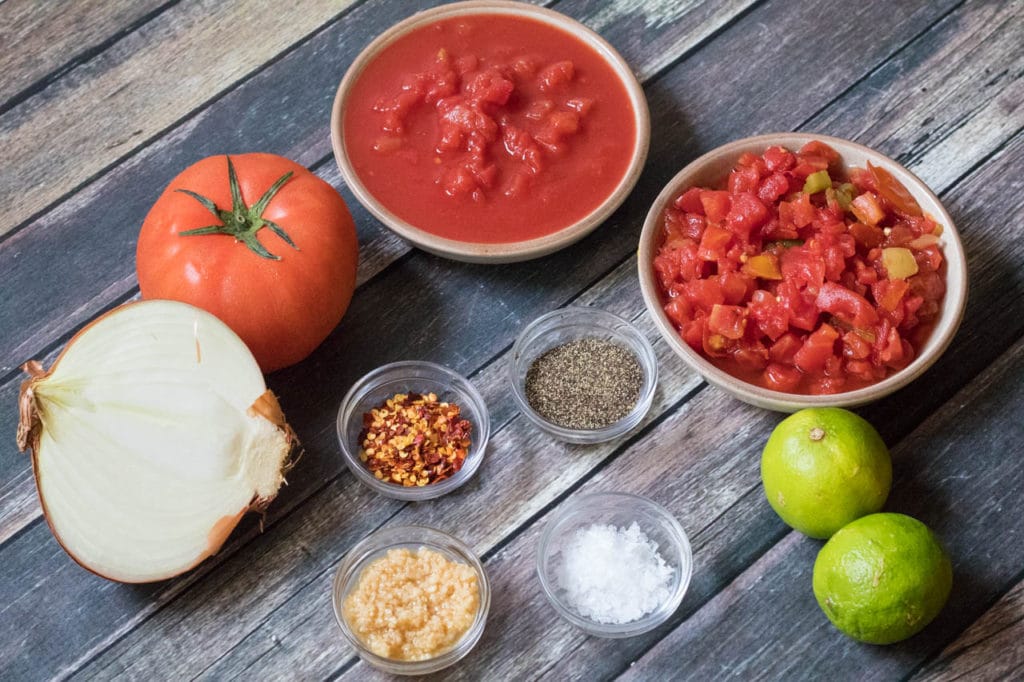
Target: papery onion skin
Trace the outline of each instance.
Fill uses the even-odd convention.
[[[19,420],[17,442],[20,450],[31,450],[34,475],[42,511],[57,541],[74,560],[88,570],[102,577],[119,582],[140,583],[167,579],[191,569],[218,551],[247,511],[263,511],[274,498],[286,472],[293,466],[298,449],[298,440],[286,421],[275,396],[265,387],[258,365],[239,338],[213,315],[187,304],[160,300],[134,303],[121,306],[96,319],[75,335],[48,371],[32,360],[22,367],[30,376],[22,384],[19,399]],[[72,528],[80,520],[73,514],[69,515],[66,500],[62,500],[62,521],[57,521],[47,497],[60,487],[53,479],[55,462],[48,471],[40,467],[42,441],[57,443],[52,434],[48,434],[45,415],[47,406],[45,393],[55,390],[46,382],[53,381],[66,357],[87,335],[101,333],[103,324],[110,328],[112,316],[122,316],[117,322],[129,337],[144,334],[164,338],[175,336],[175,359],[165,369],[157,363],[158,375],[174,375],[174,363],[181,364],[186,352],[181,346],[187,342],[189,355],[197,366],[185,369],[183,374],[193,378],[193,383],[181,382],[190,391],[204,391],[203,380],[208,372],[216,376],[229,368],[245,376],[235,386],[248,386],[248,390],[262,389],[247,408],[239,404],[240,396],[220,396],[212,389],[212,400],[230,415],[237,413],[225,426],[211,427],[219,438],[235,435],[226,442],[234,444],[240,436],[246,447],[239,449],[222,449],[218,454],[224,462],[214,462],[197,473],[199,483],[210,488],[229,487],[237,493],[249,489],[251,493],[232,508],[224,510],[199,538],[192,533],[185,551],[190,553],[185,561],[173,555],[167,565],[145,565],[145,559],[139,559],[139,566],[133,566],[137,558],[120,555],[101,556],[101,561],[83,555],[95,550],[89,537],[116,544],[111,535],[137,533],[145,514],[134,515],[135,510],[117,508],[116,519],[125,518],[124,527],[103,533]],[[149,514],[174,514],[177,499],[145,498]],[[150,478],[161,480],[160,461],[159,455],[131,461],[132,466],[151,466]],[[111,392],[111,386],[94,391],[101,399],[95,405],[89,402],[89,386],[79,391],[75,389],[67,392],[73,402],[82,392],[86,407],[103,406],[104,391]],[[110,485],[108,476],[93,475],[101,484],[91,492],[83,479],[85,493],[100,494],[104,503],[110,497],[102,487]],[[97,427],[94,431],[84,430],[85,435],[110,435],[109,442],[101,442],[108,449],[120,443],[118,434],[102,434]],[[229,470],[232,475],[220,480],[209,476],[225,463],[234,465]],[[126,318],[157,321],[152,329],[124,323]],[[79,446],[61,442],[50,447],[60,456]],[[167,381],[166,376],[156,376],[153,380],[156,405],[160,400],[160,381]],[[72,408],[54,403],[48,406],[58,414],[63,410],[69,414]],[[185,339],[183,326],[188,326],[194,338]],[[128,420],[147,421],[127,411]],[[128,348],[137,353],[144,345],[137,343]],[[186,405],[183,412],[203,408],[201,403],[198,408]],[[95,347],[99,338],[94,336],[87,341]],[[77,551],[75,545],[85,545],[89,551]],[[116,351],[119,338],[111,341],[111,348]],[[171,427],[175,427],[174,414],[169,414]],[[202,367],[204,353],[208,358],[208,366]],[[183,509],[183,518],[195,510]],[[135,362],[144,364],[152,359],[139,360],[136,356]],[[139,385],[149,386],[142,375]],[[245,459],[254,452],[258,460]],[[123,436],[125,443],[131,444],[130,436]],[[179,473],[172,468],[169,479]],[[120,457],[130,450],[117,450]],[[126,362],[129,366],[133,360],[130,353]],[[90,450],[94,459],[99,450]],[[219,360],[217,369],[209,368]],[[208,344],[201,348],[200,340]],[[141,549],[139,555],[149,555]],[[100,463],[114,462],[113,458]]]

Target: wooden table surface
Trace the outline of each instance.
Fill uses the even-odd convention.
[[[589,238],[553,256],[513,266],[475,266],[446,261],[409,248],[361,209],[341,182],[330,148],[327,119],[336,87],[351,60],[373,36],[428,2],[393,0],[274,2],[164,0],[7,0],[0,3],[0,206],[0,433],[5,433],[0,452],[0,678],[370,678],[372,673],[342,641],[330,605],[329,584],[340,559],[356,541],[383,525],[422,523],[455,533],[483,556],[495,592],[487,630],[474,652],[445,674],[464,679],[890,678],[1024,678],[1024,123],[1024,3],[999,1],[565,0],[548,3],[602,33],[630,61],[646,87],[653,127],[649,160],[637,187],[621,209]],[[857,644],[831,628],[813,599],[810,570],[820,544],[787,529],[769,508],[759,483],[759,450],[781,415],[744,405],[705,383],[656,339],[662,379],[644,425],[620,441],[593,447],[566,446],[538,432],[516,411],[505,377],[509,348],[520,329],[540,314],[571,303],[599,306],[632,319],[654,340],[656,332],[643,307],[634,270],[639,227],[655,194],[678,169],[712,147],[756,133],[793,130],[827,133],[870,145],[906,164],[936,191],[956,221],[968,253],[971,291],[963,326],[942,359],[910,388],[859,411],[877,426],[894,452],[895,483],[886,509],[914,514],[938,532],[954,560],[954,588],[946,609],[922,634],[895,646]],[[249,517],[217,556],[178,579],[140,587],[109,583],[77,567],[58,546],[40,515],[28,458],[14,448],[19,364],[32,357],[50,362],[74,331],[101,312],[135,297],[134,252],[140,221],[165,184],[185,166],[209,154],[272,151],[302,162],[342,191],[355,215],[361,243],[360,285],[344,322],[307,361],[268,378],[307,451],[263,523]],[[560,620],[543,595],[533,569],[537,533],[554,510],[577,494],[598,490],[623,490],[650,496],[675,513],[694,543],[696,569],[683,605],[667,624],[646,635],[626,640],[596,640]],[[433,503],[409,504],[376,496],[352,477],[342,463],[333,426],[339,400],[355,379],[382,363],[412,358],[442,362],[471,377],[489,404],[494,431],[487,458],[471,484]]]

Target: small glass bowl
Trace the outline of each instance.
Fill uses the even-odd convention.
[[[625,319],[600,309],[587,307],[570,307],[553,311],[541,316],[528,325],[519,336],[512,348],[512,359],[509,368],[514,397],[523,414],[538,427],[562,441],[584,444],[594,444],[614,439],[627,433],[640,423],[650,408],[657,383],[657,361],[653,348],[642,332]],[[567,428],[548,421],[530,406],[525,389],[526,377],[532,363],[551,348],[582,338],[597,338],[619,343],[632,351],[640,364],[644,377],[637,403],[628,415],[618,421],[605,427],[589,430]]]
[[[487,576],[479,559],[469,546],[454,537],[437,529],[421,526],[386,527],[372,533],[358,543],[345,555],[334,577],[332,588],[332,599],[335,616],[344,637],[366,663],[387,673],[398,675],[423,675],[439,671],[455,663],[467,655],[479,641],[483,633],[490,606],[491,592]],[[436,551],[450,560],[469,565],[477,575],[479,594],[477,613],[471,626],[454,647],[430,659],[419,661],[403,661],[382,657],[370,651],[352,631],[343,615],[344,600],[355,586],[364,568],[372,561],[386,554],[388,550],[403,547],[414,551],[424,548]]]
[[[685,531],[667,509],[647,498],[627,493],[590,493],[569,501],[556,511],[544,529],[538,542],[537,571],[544,593],[561,616],[591,635],[608,638],[624,638],[639,635],[657,627],[667,620],[680,605],[689,585],[693,567],[691,547]],[[562,561],[561,550],[578,529],[597,524],[606,524],[627,529],[633,522],[637,523],[641,531],[657,545],[659,554],[673,570],[669,598],[660,607],[638,619],[624,624],[599,623],[582,616],[565,601],[565,591],[559,584],[557,573]]]
[[[439,497],[463,485],[472,477],[481,464],[490,434],[489,413],[481,395],[466,378],[447,368],[435,363],[420,361],[401,361],[382,366],[370,372],[355,383],[341,402],[336,424],[338,437],[345,462],[358,479],[382,495],[398,499],[420,501]],[[462,417],[471,423],[471,444],[462,467],[458,472],[445,480],[420,487],[407,487],[377,479],[359,458],[359,435],[363,428],[363,415],[398,393],[435,393],[439,399],[460,405]]]

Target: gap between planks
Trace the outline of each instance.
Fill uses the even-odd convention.
[[[975,621],[958,623],[957,583],[964,582],[963,572],[973,555],[957,554],[955,548],[966,541],[957,540],[952,555],[956,575],[953,597],[940,617],[917,637],[885,649],[855,643],[828,626],[813,599],[794,600],[794,613],[780,613],[772,596],[793,591],[786,588],[793,579],[809,579],[810,568],[805,555],[816,553],[819,544],[792,530],[693,614],[620,671],[621,679],[642,679],[644,675],[662,675],[681,649],[693,652],[695,656],[722,654],[721,640],[714,635],[726,618],[735,614],[735,621],[722,628],[722,637],[729,639],[730,631],[748,623],[743,618],[754,609],[763,614],[766,608],[789,622],[779,635],[792,635],[796,631],[808,633],[812,642],[790,642],[796,659],[810,647],[825,645],[839,649],[807,662],[823,666],[822,656],[828,656],[837,663],[835,674],[854,665],[861,675],[888,677],[915,672],[921,661],[928,660],[986,618],[982,610]],[[917,517],[922,506],[933,521],[945,513],[930,507],[912,488],[919,477],[926,479],[945,462],[928,461],[924,455],[918,455],[918,469],[908,471],[907,466],[932,438],[944,438],[952,428],[948,424],[963,418],[965,404],[968,412],[987,410],[996,398],[993,386],[1004,385],[1024,364],[1024,335],[994,362],[914,429],[893,448],[894,464],[903,470],[894,482],[894,490],[885,510],[907,512]],[[753,668],[731,668],[732,675],[752,674],[752,669],[761,670],[762,674],[793,675],[792,661],[780,661],[779,651],[765,647],[739,665],[750,662]],[[972,517],[964,511],[959,521],[945,523],[943,538],[947,545],[957,539],[959,524],[989,524],[987,513],[976,511]],[[959,435],[959,443],[969,450],[985,434]],[[757,665],[763,657],[772,657],[774,667],[765,670]],[[952,494],[946,503],[959,509],[965,501]],[[781,566],[788,573],[772,580],[772,572]],[[883,666],[907,666],[903,673]],[[861,664],[848,662],[851,657],[864,659]],[[872,675],[868,662],[879,666]],[[988,464],[1003,462],[995,455]],[[959,607],[965,598],[962,584]],[[820,621],[820,628],[805,620]],[[907,658],[920,657],[916,665]],[[816,645],[813,640],[819,638],[825,640]],[[1012,558],[1001,563],[1013,565]],[[1011,587],[1017,581],[1011,576]],[[794,567],[796,559],[803,563]]]
[[[110,45],[125,48],[126,39],[137,41],[136,52],[123,62],[109,50],[93,54],[93,60],[109,56],[114,65],[110,68],[125,82],[115,89],[100,76],[107,98],[113,98],[124,109],[114,121],[108,121],[101,134],[84,135],[84,131],[71,141],[60,139],[78,134],[74,123],[62,127],[58,133],[52,133],[54,122],[65,123],[64,118],[85,121],[77,112],[88,110],[96,95],[76,92],[79,87],[101,90],[95,82],[74,82],[75,69],[0,115],[0,126],[6,129],[6,151],[16,159],[19,152],[41,154],[40,149],[49,149],[36,163],[7,176],[10,187],[0,186],[0,194],[19,207],[13,214],[14,224],[0,227],[0,245],[30,224],[172,131],[181,127],[220,99],[276,63],[340,20],[366,0],[339,0],[345,3],[340,12],[324,6],[320,22],[308,4],[297,14],[306,22],[289,42],[275,46],[277,50],[263,59],[255,55],[245,55],[236,73],[226,73],[226,83],[212,83],[213,95],[205,99],[197,94],[194,106],[173,116],[173,99],[168,102],[168,94],[152,106],[144,100],[141,91],[132,90],[118,100],[124,88],[136,82],[136,68],[145,68],[147,73],[163,72],[145,64],[135,66],[133,60],[149,61],[153,54],[143,46],[144,32],[173,33],[191,22],[203,30],[217,30],[218,21],[237,28],[242,18],[253,23],[247,28],[254,32],[259,26],[278,25],[285,17],[269,15],[262,23],[249,17],[246,3],[225,3],[212,5],[225,16],[195,18],[192,22],[170,15],[179,9],[187,17],[197,4],[171,2],[167,12],[158,12]],[[28,140],[19,148],[15,148],[17,131],[36,128],[52,129],[46,145],[40,140]],[[172,74],[180,82],[181,96],[200,92],[202,88],[193,83],[198,74]],[[33,110],[22,119],[9,120],[30,105],[41,109],[56,107],[57,111],[47,112],[45,125],[36,121],[43,114]],[[180,60],[181,40],[180,36],[165,56],[171,63],[188,64],[193,60]],[[73,183],[70,189],[49,189],[56,169]],[[191,36],[192,45],[216,45],[224,43],[214,36]],[[67,92],[36,103],[30,101],[52,88],[64,88]],[[125,148],[112,153],[112,147],[97,148],[99,137],[121,139],[113,146]],[[227,63],[240,55],[230,53],[206,55],[215,63]],[[72,100],[71,94],[81,100],[76,110],[64,111],[64,101]],[[54,150],[63,140],[69,143],[68,155],[60,156]],[[249,40],[247,44],[265,47],[267,41]],[[86,153],[99,157],[94,164],[88,164]],[[159,27],[154,24],[167,20],[168,26]],[[15,202],[14,196],[32,198]],[[241,8],[241,14],[230,16]],[[92,76],[80,76],[85,81]]]
[[[182,0],[169,0],[146,11],[147,2],[106,2],[99,0],[97,11],[93,11],[88,2],[72,0],[64,4],[72,5],[72,10],[85,14],[71,20],[73,28],[62,35],[46,35],[44,51],[58,50],[48,67],[37,62],[46,61],[50,54],[41,55],[23,42],[9,43],[7,53],[0,56],[0,62],[9,61],[27,53],[32,57],[29,65],[21,64],[25,71],[34,72],[30,79],[17,84],[18,76],[9,63],[0,65],[0,72],[17,91],[0,103],[0,116],[56,82],[71,70],[88,62],[174,5]],[[25,4],[32,4],[33,19],[40,25],[45,25],[47,33],[64,28],[70,13],[56,1],[44,4],[31,0],[25,0]],[[115,14],[114,20],[128,19],[127,27],[109,26],[109,32],[97,28],[98,20],[107,18],[98,14],[123,4],[121,10],[127,12],[126,18]],[[0,0],[0,14],[6,15],[13,11],[17,0]],[[99,41],[95,44],[82,46],[90,39],[90,30]],[[142,11],[142,15],[132,16],[131,11]],[[59,16],[42,16],[52,12]],[[75,53],[74,48],[80,48],[81,52]],[[71,50],[70,56],[63,50]]]
[[[361,265],[360,278],[364,283],[393,266],[395,262],[411,253],[411,249],[389,232],[383,231],[368,245],[369,259],[364,259]],[[832,100],[798,127],[803,128],[830,107],[851,89],[846,87],[842,95]],[[57,353],[59,346],[74,334],[70,332],[49,347],[50,358]],[[992,155],[987,155],[976,162],[971,168],[961,173],[959,177],[965,177],[975,168],[986,162]],[[899,54],[910,44],[916,41],[924,32],[919,32],[891,55]],[[110,308],[137,296],[137,288],[133,287],[131,291]],[[332,157],[328,154],[314,164],[314,168],[324,167]],[[321,175],[326,175],[333,180],[336,173],[329,165]],[[11,370],[8,381],[17,381],[17,370]],[[936,24],[941,22],[948,16],[948,12],[941,15]],[[379,247],[383,257],[378,259],[375,247]],[[372,264],[371,268],[364,267],[367,260]],[[6,534],[0,533],[0,544]],[[870,73],[876,72],[881,67],[875,67]]]

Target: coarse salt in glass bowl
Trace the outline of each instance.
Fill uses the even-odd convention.
[[[523,414],[538,427],[562,441],[584,444],[593,444],[607,441],[624,435],[639,424],[651,407],[657,383],[657,360],[652,346],[643,333],[627,320],[601,309],[589,307],[570,307],[552,311],[536,319],[523,330],[513,346],[509,371],[515,400]],[[540,414],[530,405],[526,392],[526,376],[534,361],[551,349],[566,343],[587,338],[596,338],[617,343],[632,351],[644,374],[637,402],[626,416],[610,425],[596,429],[572,429],[553,423]]]
[[[423,675],[435,672],[452,665],[467,655],[479,641],[483,633],[490,607],[491,593],[488,577],[479,559],[470,547],[456,538],[438,529],[422,526],[385,527],[372,533],[358,543],[345,555],[336,572],[332,586],[332,599],[335,616],[344,637],[366,663],[387,673],[398,675]],[[388,550],[402,548],[414,551],[428,549],[439,553],[449,560],[470,566],[476,574],[479,593],[477,612],[470,627],[453,647],[429,659],[418,661],[405,661],[382,657],[370,651],[349,626],[344,616],[344,602],[349,593],[355,588],[364,569],[373,561],[386,555]]]
[[[572,499],[556,510],[542,532],[538,545],[537,570],[543,591],[561,617],[592,635],[607,638],[624,638],[643,634],[661,625],[677,610],[688,588],[693,568],[692,552],[686,532],[666,508],[647,498],[629,493],[611,492],[589,494]],[[602,623],[584,616],[569,603],[567,593],[561,583],[559,574],[564,564],[564,551],[577,531],[597,524],[614,526],[621,529],[627,529],[635,522],[650,541],[656,544],[658,553],[673,572],[668,587],[669,597],[656,608],[637,619],[626,623]],[[610,562],[621,557],[609,557]]]
[[[415,501],[432,499],[448,493],[466,483],[475,473],[482,461],[490,434],[489,413],[482,397],[469,380],[450,369],[435,363],[420,361],[401,361],[382,366],[370,372],[355,383],[343,399],[339,409],[336,426],[339,441],[345,462],[356,478],[379,493],[392,498]],[[360,448],[359,435],[363,428],[363,415],[397,394],[411,392],[422,394],[435,393],[440,401],[457,404],[461,410],[461,417],[471,423],[469,451],[460,470],[446,479],[423,486],[405,486],[378,479],[359,458]]]

